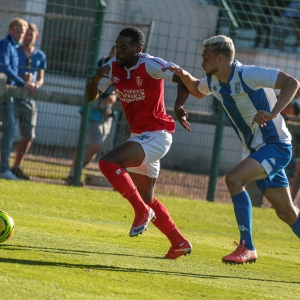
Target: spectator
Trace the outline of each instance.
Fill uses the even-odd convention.
[[[44,82],[44,74],[46,67],[46,56],[44,52],[35,47],[35,43],[39,36],[39,31],[37,26],[33,23],[29,23],[29,27],[25,35],[23,45],[18,48],[19,64],[19,68],[18,75],[28,82],[34,83],[36,89],[40,88]],[[19,122],[19,126],[22,137],[16,148],[16,155],[14,163],[11,169],[12,173],[20,179],[28,180],[31,178],[24,173],[20,167],[19,167],[24,158],[24,155],[29,151],[32,141],[35,136],[35,131],[37,116],[36,104],[34,100],[26,99],[16,99],[15,104],[15,115]]]
[[[294,2],[290,2],[284,11],[283,10],[282,16],[286,18],[298,19],[299,21],[300,17],[300,2],[298,1],[292,1]]]
[[[102,95],[102,102],[99,109],[92,108],[89,117],[89,126],[84,158],[83,167],[87,166],[101,151],[104,142],[109,134],[111,130],[113,113],[112,107],[117,100],[117,96],[115,91],[113,91],[108,94],[107,93]],[[75,170],[77,152],[76,148],[73,154],[73,160],[70,171],[67,181],[68,184],[72,184],[73,179]],[[82,113],[82,107],[79,112]]]
[[[7,77],[7,84],[13,86],[20,86],[28,89],[30,95],[33,95],[35,91],[35,84],[31,82],[27,82],[18,75],[18,65],[19,61],[17,49],[23,41],[26,32],[28,28],[28,24],[24,19],[18,18],[14,18],[9,25],[9,32],[6,38],[2,39],[0,42],[0,72],[5,74]],[[0,178],[12,180],[19,180],[19,178],[14,175],[9,168],[9,157],[12,150],[12,147],[15,136],[16,119],[15,118],[15,100],[13,97],[5,96],[2,98],[3,121],[2,129],[3,135],[1,153],[0,174]]]
[[[294,2],[290,2],[289,4],[284,10],[282,14],[283,17],[291,20],[292,26],[287,26],[289,27],[289,31],[291,31],[291,27],[294,27],[294,34],[296,38],[296,49],[299,54],[300,52],[300,42],[299,44],[300,35],[299,30],[300,32],[300,2],[298,1],[292,1]]]

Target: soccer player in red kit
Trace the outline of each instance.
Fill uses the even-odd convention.
[[[189,93],[177,75],[169,71],[161,72],[164,66],[175,65],[141,52],[146,38],[140,29],[133,27],[127,27],[120,32],[116,40],[116,56],[100,67],[86,87],[86,100],[95,101],[105,90],[109,85],[114,84],[130,127],[131,137],[126,141],[117,146],[100,158],[99,165],[101,171],[116,190],[129,201],[135,212],[135,218],[129,234],[132,237],[142,233],[146,230],[151,221],[169,240],[172,246],[164,258],[169,259],[176,259],[181,256],[192,252],[192,244],[182,236],[168,212],[167,208],[155,197],[154,192],[155,183],[160,169],[160,160],[168,151],[172,142],[172,134],[175,130],[175,123],[172,117],[166,113],[164,102],[164,79],[177,83],[178,97],[188,97]]]

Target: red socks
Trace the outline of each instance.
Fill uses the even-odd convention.
[[[131,179],[129,175],[123,168],[116,164],[108,161],[100,160],[99,163],[99,167],[101,171],[115,189],[125,198],[130,202],[134,209],[136,213],[142,213],[148,211],[148,206],[144,202],[138,192],[136,187]]]
[[[152,208],[157,218],[152,223],[164,234],[165,234],[170,241],[172,246],[176,247],[186,241],[177,228],[168,211],[166,207],[154,197],[151,202],[145,204],[132,180],[127,172],[123,168],[116,164],[108,161],[100,160],[99,163],[99,167],[101,171],[115,189],[125,198],[130,202],[134,209],[136,214],[141,213],[148,211],[148,206]]]
[[[161,232],[167,236],[171,243],[174,247],[178,246],[187,240],[182,236],[182,235],[176,226],[169,213],[166,207],[154,197],[153,197],[152,201],[148,203],[147,203],[149,207],[151,207],[155,213],[156,217],[156,218],[153,222],[153,223]]]

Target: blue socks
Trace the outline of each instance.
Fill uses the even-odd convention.
[[[233,201],[235,215],[240,232],[240,243],[241,245],[244,239],[245,242],[244,247],[249,250],[253,250],[255,249],[253,244],[252,237],[252,204],[249,196],[246,190],[234,196],[232,196],[232,203]],[[300,223],[299,218],[296,224],[298,221],[298,234],[300,234]]]
[[[293,224],[289,226],[291,227],[293,232],[300,238],[300,215],[299,214],[297,221]]]

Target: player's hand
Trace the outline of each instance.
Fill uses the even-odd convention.
[[[261,128],[266,126],[268,121],[273,120],[275,116],[270,112],[265,111],[261,110],[259,110],[254,117],[252,123],[252,125],[253,127],[256,122]]]
[[[170,70],[172,72],[176,75],[180,77],[184,75],[184,71],[180,66],[176,65],[172,66],[164,66],[162,69],[163,72],[167,71],[165,70]]]
[[[93,81],[98,82],[99,82],[103,77],[108,78],[110,77],[108,76],[111,69],[109,65],[105,65],[97,69],[96,73],[93,77]]]
[[[181,107],[174,107],[174,111],[178,120],[180,123],[186,130],[191,131],[190,125],[186,120],[186,118],[189,116],[183,107],[184,106],[179,106]]]

